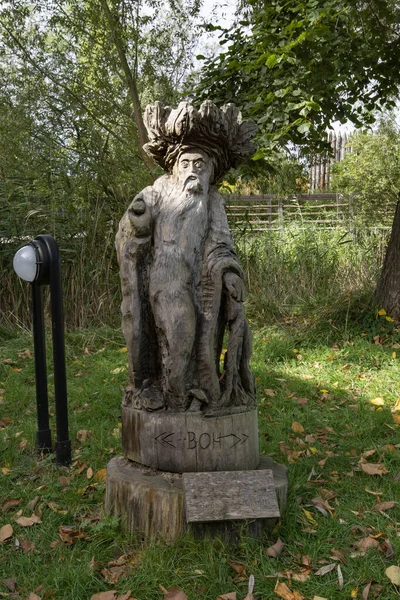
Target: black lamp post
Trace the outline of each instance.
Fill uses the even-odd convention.
[[[66,378],[63,310],[60,258],[59,250],[56,242],[52,236],[43,233],[16,252],[13,261],[14,269],[18,276],[32,284],[33,327],[36,385],[37,413],[38,427],[36,439],[38,449],[51,451],[52,447],[49,423],[44,320],[42,285],[49,285],[50,289],[53,351],[57,439],[55,447],[57,464],[68,465],[71,461],[71,443],[68,432],[68,412]]]

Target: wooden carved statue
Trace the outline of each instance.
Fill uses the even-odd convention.
[[[227,170],[252,154],[255,146],[249,141],[255,135],[255,125],[250,121],[243,121],[239,110],[231,103],[218,109],[211,101],[205,101],[199,110],[184,101],[174,110],[159,103],[146,107],[145,124],[150,138],[144,148],[167,173],[137,195],[122,218],[116,240],[123,296],[122,307],[122,327],[128,350],[130,384],[126,390],[123,402],[125,406],[147,411],[200,412],[206,416],[220,415],[249,410],[255,406],[254,378],[249,366],[252,348],[251,337],[243,305],[245,294],[243,273],[235,251],[224,208],[224,200],[213,185]],[[223,348],[228,348],[222,362],[220,358]]]

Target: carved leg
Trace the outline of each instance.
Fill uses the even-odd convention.
[[[185,410],[189,402],[187,392],[187,386],[192,387],[190,368],[196,331],[196,313],[193,299],[189,293],[175,288],[173,292],[169,290],[160,290],[152,295],[152,302],[153,312],[161,346],[163,373],[163,388],[169,408],[176,410]]]

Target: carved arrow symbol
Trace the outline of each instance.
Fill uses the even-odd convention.
[[[235,439],[236,437],[236,441],[229,447],[232,448],[239,444],[239,442],[241,446],[247,440],[249,436],[245,434],[242,433],[243,439],[242,439],[238,436],[235,434],[231,434],[229,435],[234,436]],[[228,437],[227,435],[226,437]]]
[[[234,447],[240,443],[240,445],[241,445],[246,442],[249,436],[245,434],[242,433],[243,439],[237,435],[233,433],[230,434],[222,436],[220,436],[217,441],[219,442],[221,439],[233,437],[234,439],[234,443],[229,447],[230,449]]]
[[[164,446],[168,445],[173,448],[177,448],[176,447],[172,442],[171,440],[168,440],[168,438],[174,435],[174,432],[171,433],[163,432],[156,437],[155,440],[157,442]]]

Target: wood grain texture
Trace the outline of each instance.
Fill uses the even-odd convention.
[[[167,411],[150,413],[145,411],[122,406],[122,441],[125,454],[128,458],[141,464],[162,470],[174,472],[213,471],[231,471],[257,469],[259,462],[257,412],[256,410],[217,417],[205,417],[197,412],[173,413]]]
[[[262,470],[202,473],[183,473],[183,484],[185,495],[186,520],[190,523],[195,522],[224,521],[228,520],[278,518],[280,514],[276,495],[272,470]]]
[[[124,397],[124,405],[148,411],[194,411],[210,414],[227,414],[237,408],[245,411],[255,406],[255,383],[249,364],[252,352],[252,340],[244,309],[245,286],[243,272],[236,254],[224,207],[224,199],[212,185],[223,171],[244,158],[255,146],[249,141],[255,132],[254,123],[244,120],[234,104],[219,108],[206,101],[199,110],[185,102],[175,110],[157,103],[146,108],[145,119],[150,139],[146,149],[168,172],[138,194],[131,203],[121,221],[116,238],[116,244],[122,288],[122,327],[127,346],[130,381]],[[221,361],[224,339],[227,344]]]
[[[142,468],[121,457],[115,457],[107,464],[107,472],[105,506],[105,513],[120,517],[122,529],[133,534],[141,534],[147,538],[160,538],[167,542],[176,539],[183,534],[185,527],[184,495],[181,477],[177,475],[165,474]]]
[[[249,535],[256,538],[260,537],[271,531],[276,524],[278,517],[247,519],[238,518],[234,520],[199,522],[187,523],[186,518],[183,484],[181,475],[162,472],[144,468],[122,457],[115,457],[108,463],[107,470],[105,509],[106,514],[118,516],[121,520],[121,528],[132,535],[142,535],[147,538],[161,538],[166,541],[176,540],[189,528],[196,537],[217,536],[226,541],[238,541],[242,535]],[[258,471],[265,469],[272,471],[275,491],[281,516],[285,509],[288,487],[288,474],[285,467],[262,455]]]

